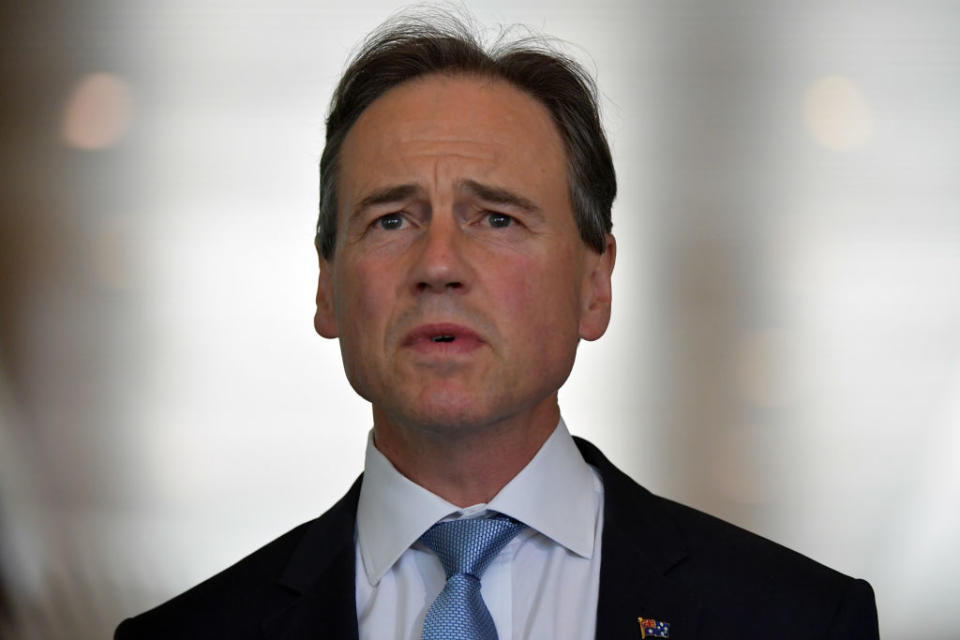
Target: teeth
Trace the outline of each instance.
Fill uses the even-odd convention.
[[[446,335],[442,335],[438,336],[434,336],[431,341],[438,342],[451,342],[455,340],[454,336]]]

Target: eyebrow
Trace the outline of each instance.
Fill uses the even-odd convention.
[[[458,182],[456,187],[482,200],[495,204],[511,206],[529,213],[540,214],[542,209],[530,200],[503,188],[495,187],[467,179]]]
[[[468,178],[457,182],[457,189],[487,202],[514,207],[525,212],[538,215],[542,214],[540,207],[530,200],[506,189],[484,184]],[[355,216],[372,207],[387,204],[397,203],[425,193],[423,188],[417,184],[409,183],[398,185],[390,186],[375,190],[366,196],[355,206],[351,215]]]
[[[352,214],[356,215],[371,207],[381,205],[400,202],[411,198],[423,192],[422,188],[415,184],[403,184],[401,185],[391,186],[376,190],[364,197],[354,208]]]

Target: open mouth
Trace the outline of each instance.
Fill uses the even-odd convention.
[[[469,327],[448,322],[424,324],[414,329],[404,338],[403,346],[413,348],[433,357],[448,356],[472,352],[483,344],[482,338]]]

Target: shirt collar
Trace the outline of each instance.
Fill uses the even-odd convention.
[[[470,513],[480,507],[499,512],[519,520],[578,555],[588,558],[593,554],[598,494],[594,473],[583,459],[562,419],[534,457],[488,504],[469,507]],[[369,582],[375,585],[400,557],[432,525],[445,517],[465,511],[406,478],[374,447],[372,429],[367,442],[364,474],[357,511],[357,531],[360,553]]]

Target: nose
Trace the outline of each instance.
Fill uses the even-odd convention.
[[[460,292],[466,290],[470,269],[464,254],[465,240],[457,224],[448,217],[434,216],[420,240],[415,264],[411,274],[414,287],[418,293],[434,292],[439,293],[455,291]]]

